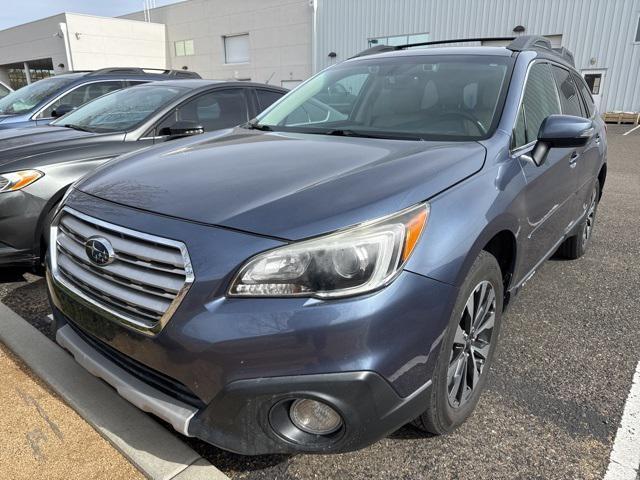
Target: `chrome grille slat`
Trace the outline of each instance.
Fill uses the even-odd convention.
[[[164,275],[153,272],[145,271],[145,269],[129,264],[123,264],[116,260],[113,264],[102,267],[94,267],[87,259],[84,247],[69,237],[65,233],[61,232],[58,236],[57,242],[65,251],[73,256],[78,260],[92,268],[97,269],[99,268],[108,274],[114,275],[130,281],[141,286],[149,286],[165,292],[173,296],[179,292],[184,282],[184,275],[182,278],[172,275]]]
[[[109,296],[91,287],[90,285],[82,283],[75,279],[74,281],[84,290],[90,294],[105,301],[110,304],[114,305],[118,308],[128,311],[148,320],[151,325],[159,320],[159,316],[155,314],[151,314],[133,306],[127,304],[115,298]],[[69,279],[68,273],[61,269],[60,271]]]
[[[143,284],[139,284],[128,281],[126,277],[117,276],[109,271],[100,272],[99,267],[96,267],[80,258],[76,256],[76,253],[72,253],[63,246],[58,244],[59,251],[62,251],[72,261],[81,267],[86,269],[98,275],[103,276],[110,281],[126,287],[134,289],[141,292],[146,293],[166,299],[170,301],[174,300],[175,294],[161,290],[151,286],[147,286]]]
[[[162,246],[154,245],[134,240],[127,236],[121,235],[104,228],[92,228],[88,223],[71,216],[63,216],[60,222],[67,229],[75,232],[86,239],[92,236],[99,235],[110,241],[116,251],[151,262],[165,263],[180,268],[184,265],[184,260],[179,251],[172,250]]]
[[[80,297],[87,305],[104,312],[107,318],[148,335],[157,334],[166,324],[175,311],[194,279],[188,254],[184,245],[179,242],[132,230],[87,216],[68,207],[64,207],[52,224],[51,251],[50,249],[52,277],[68,292]],[[86,254],[85,243],[90,237],[101,237],[101,241],[111,243],[112,248],[110,264],[98,265]]]
[[[170,273],[184,277],[186,274],[185,270],[180,268],[169,265],[162,265],[157,262],[152,262],[141,260],[135,257],[126,255],[121,252],[116,252],[116,257],[119,261],[128,263],[151,270],[156,270],[162,272]],[[57,228],[82,246],[87,239],[74,232],[70,231],[60,224]]]
[[[157,297],[153,298],[150,295],[144,294],[137,295],[129,289],[125,288],[98,275],[76,263],[65,255],[60,255],[58,261],[58,266],[70,274],[72,279],[77,279],[81,282],[92,286],[98,290],[103,292],[109,296],[123,300],[126,303],[140,306],[147,310],[162,314],[166,311],[170,303],[169,301],[164,301]]]

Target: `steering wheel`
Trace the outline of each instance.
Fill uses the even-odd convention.
[[[461,117],[467,120],[473,124],[475,128],[479,131],[481,135],[485,135],[487,132],[487,130],[480,120],[472,114],[468,112],[462,111],[449,111],[441,114],[440,115],[441,118],[450,117]]]

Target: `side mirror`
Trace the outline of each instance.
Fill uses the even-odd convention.
[[[580,117],[565,115],[549,115],[542,123],[538,135],[538,140],[532,152],[531,156],[535,164],[539,166],[543,164],[550,148],[576,148],[584,146],[594,134],[595,129],[591,120]]]
[[[67,104],[62,104],[55,108],[56,109],[51,112],[52,117],[54,118],[58,118],[74,110],[74,106]]]
[[[171,139],[196,135],[204,133],[204,127],[197,122],[189,121],[178,121],[171,126],[163,128],[157,133],[161,136],[167,136],[171,138]]]

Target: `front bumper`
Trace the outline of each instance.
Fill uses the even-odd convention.
[[[425,407],[424,401],[456,294],[455,287],[405,271],[389,287],[369,295],[330,301],[300,298],[227,298],[224,293],[233,275],[246,258],[279,244],[273,239],[146,214],[75,192],[70,197],[72,207],[104,221],[182,242],[188,247],[196,280],[164,329],[155,336],[142,335],[113,321],[98,308],[61,287],[49,274],[48,283],[55,317],[60,327],[69,324],[99,353],[149,387],[196,411],[187,426],[178,430],[231,451],[246,454],[280,453],[305,451],[336,452],[362,448],[415,418]],[[296,396],[317,398],[327,402],[343,415],[345,426],[340,437],[321,444],[295,441],[273,428],[273,412]],[[156,408],[145,399],[141,409]]]
[[[28,188],[21,191],[4,193],[0,194],[0,266],[29,265],[34,265],[39,257],[39,238],[38,225],[47,205],[47,200],[27,192]]]
[[[200,408],[181,401],[146,383],[98,351],[69,325],[59,313],[56,341],[73,355],[77,362],[92,374],[102,379],[115,388],[121,396],[142,410],[155,415],[168,423],[181,434],[198,438],[224,449],[246,455],[304,452],[344,452],[362,448],[384,437],[408,421],[418,416],[425,408],[430,386],[428,382],[407,398],[400,397],[387,381],[374,372],[365,371],[242,380],[230,384],[207,406]],[[344,424],[339,433],[327,441],[319,443],[312,438],[307,444],[304,439],[289,437],[278,422],[278,409],[296,398],[310,398],[320,400],[330,405],[341,414]]]

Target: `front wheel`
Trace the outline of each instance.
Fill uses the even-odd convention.
[[[467,419],[473,411],[485,386],[490,365],[495,352],[501,322],[503,302],[503,286],[501,270],[495,257],[486,251],[482,251],[475,261],[460,290],[443,342],[432,382],[430,397],[424,413],[414,421],[414,426],[434,434],[444,434],[453,430]]]
[[[578,259],[585,254],[587,246],[592,235],[595,222],[598,204],[600,196],[600,185],[597,180],[590,197],[589,204],[585,217],[580,224],[577,234],[565,240],[563,244],[559,247],[558,253],[563,257],[572,260]]]

